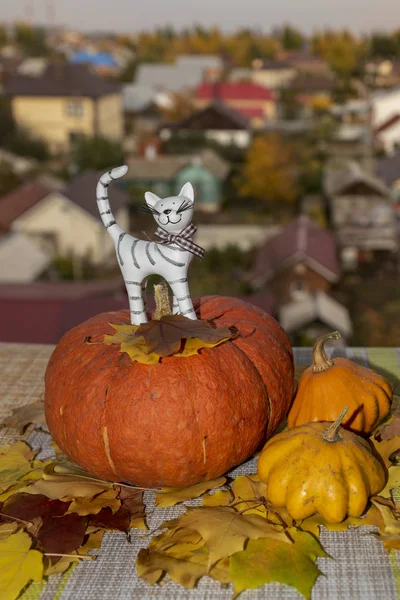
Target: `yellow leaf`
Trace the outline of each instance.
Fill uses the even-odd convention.
[[[400,550],[400,521],[394,514],[390,507],[380,502],[378,497],[371,498],[371,501],[380,513],[383,521],[379,534],[375,534],[382,542],[385,548],[388,552],[393,549]]]
[[[17,442],[11,445],[3,446],[0,450],[0,490],[4,490],[32,470],[32,462],[36,452],[31,450],[28,445],[22,442]]]
[[[317,578],[321,573],[315,564],[316,558],[328,556],[315,538],[310,533],[299,531],[294,528],[288,528],[288,533],[292,538],[294,543],[288,544],[270,538],[266,539],[249,540],[245,550],[235,553],[230,559],[230,572],[234,585],[235,593],[238,594],[245,590],[259,587],[270,582],[277,582],[295,587],[305,598],[310,598],[312,588]]]
[[[182,351],[175,353],[174,356],[181,357],[187,357],[192,356],[198,353],[200,349],[207,348],[212,348],[217,346],[229,340],[230,338],[226,337],[214,342],[207,342],[197,338],[190,338],[186,339]]]
[[[143,337],[137,337],[135,334],[139,326],[129,325],[116,325],[109,323],[116,331],[116,333],[112,335],[104,335],[104,343],[108,344],[121,343],[120,352],[126,352],[133,361],[137,361],[143,364],[155,364],[160,361],[160,357],[154,353],[148,353],[146,343]]]
[[[130,528],[135,528],[144,530],[148,530],[145,520],[143,517],[136,517],[138,518],[133,518],[131,519],[129,524]]]
[[[223,506],[231,504],[233,500],[233,494],[227,491],[218,490],[212,494],[208,494],[203,496],[202,502],[203,506]]]
[[[76,513],[82,516],[98,514],[102,508],[110,507],[114,514],[120,507],[121,503],[117,497],[120,490],[111,488],[111,489],[105,491],[92,498],[84,497],[69,497],[72,501],[68,509],[67,513]]]
[[[161,492],[155,494],[156,502],[156,506],[161,507],[170,507],[180,502],[199,497],[208,490],[223,486],[226,481],[226,477],[221,477],[214,480],[199,483],[187,488],[162,488]]]
[[[31,581],[41,581],[43,574],[43,567],[42,554],[36,550],[31,550],[31,545],[32,541],[29,535],[23,531],[19,531],[7,538],[0,541],[0,596],[1,600],[13,600],[17,598],[23,588]]]
[[[42,479],[19,490],[21,492],[31,494],[42,494],[51,499],[59,499],[68,501],[72,498],[79,497],[91,498],[105,489],[112,487],[112,484],[106,485],[106,481],[102,487],[95,483],[89,483],[69,481],[63,482],[46,481]]]
[[[391,466],[388,470],[388,479],[385,488],[378,495],[387,498],[391,498],[390,490],[400,487],[400,466]]]
[[[191,509],[178,519],[180,527],[193,529],[199,533],[203,538],[209,551],[209,568],[221,559],[243,549],[245,542],[249,539],[257,539],[263,537],[269,537],[283,542],[290,543],[290,541],[282,529],[270,524],[263,518],[257,515],[242,515],[230,507],[203,507]]]
[[[0,525],[0,540],[2,540],[8,538],[11,534],[15,533],[19,526],[17,522],[13,521],[15,522],[10,522],[4,523]]]

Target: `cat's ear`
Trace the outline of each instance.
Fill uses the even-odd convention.
[[[147,191],[146,193],[145,191],[145,198],[147,205],[153,208],[158,201],[160,201],[160,198],[155,194],[151,192]]]
[[[179,196],[183,196],[189,199],[190,201],[194,202],[194,192],[192,184],[188,182],[184,185],[179,193]]]

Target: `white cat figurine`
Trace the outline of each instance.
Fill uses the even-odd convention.
[[[158,226],[155,234],[160,238],[160,242],[140,240],[123,231],[116,222],[111,211],[108,196],[108,186],[113,180],[124,176],[128,170],[128,166],[122,166],[102,175],[98,182],[96,192],[98,208],[103,222],[114,243],[118,260],[128,293],[131,318],[131,323],[137,325],[147,322],[144,297],[146,280],[149,275],[159,274],[167,281],[173,293],[173,311],[194,320],[197,318],[192,302],[189,290],[187,275],[189,265],[194,255],[204,258],[204,250],[191,241],[196,229],[192,223],[194,200],[194,191],[190,182],[184,185],[178,195],[162,199],[150,192],[145,193],[146,205],[144,209],[152,214]]]

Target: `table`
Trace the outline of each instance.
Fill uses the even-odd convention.
[[[171,582],[162,587],[152,587],[136,577],[135,561],[139,548],[146,547],[147,542],[142,533],[133,535],[131,544],[127,543],[124,533],[106,533],[97,560],[79,564],[62,576],[53,577],[44,588],[33,583],[22,596],[23,600],[149,600],[155,598],[165,600],[227,600],[232,598],[232,590],[220,588],[219,584],[207,578],[202,578],[196,590],[186,590]],[[371,600],[384,598],[390,600],[400,597],[400,552],[388,555],[380,542],[370,535],[365,534],[373,528],[361,527],[351,532],[329,532],[325,530],[321,533],[321,543],[334,560],[326,558],[318,559],[317,566],[327,577],[319,577],[312,593],[312,600]],[[0,420],[7,416],[12,408],[28,404],[43,397],[44,386],[43,375],[53,346],[0,343]],[[331,356],[345,356],[382,371],[392,380],[400,380],[400,348],[337,348],[330,352]],[[26,440],[33,448],[43,448],[38,458],[50,458],[53,450],[49,446],[50,437],[46,432],[34,431],[31,426],[24,435],[16,436],[14,430],[4,429],[0,431],[0,444],[9,443],[17,439]],[[292,588],[275,583],[255,590],[248,591],[241,595],[242,599],[297,600],[303,597]],[[145,492],[145,500],[149,516],[147,520],[150,529],[154,529],[164,520],[178,516],[184,509],[180,506],[153,510],[154,504],[151,492]],[[311,361],[311,348],[294,348],[295,364],[308,365]],[[255,472],[256,464],[254,458],[232,471],[233,475]],[[195,499],[189,503],[195,507],[201,502]]]

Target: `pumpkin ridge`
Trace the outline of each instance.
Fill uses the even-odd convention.
[[[368,498],[371,494],[371,488],[370,483],[364,473],[362,469],[360,469],[359,463],[360,457],[353,447],[349,445],[344,447],[344,452],[348,452],[353,459],[353,464],[356,471],[363,483],[367,496]],[[356,515],[350,515],[353,516],[358,516]]]
[[[242,355],[244,355],[248,362],[252,365],[258,376],[265,390],[267,400],[268,408],[268,419],[266,427],[266,435],[268,432],[268,425],[271,421],[272,411],[270,398],[267,385],[257,368],[252,359],[238,346],[234,342],[234,340],[229,340],[237,351],[238,349]],[[243,415],[243,410],[242,413]]]

